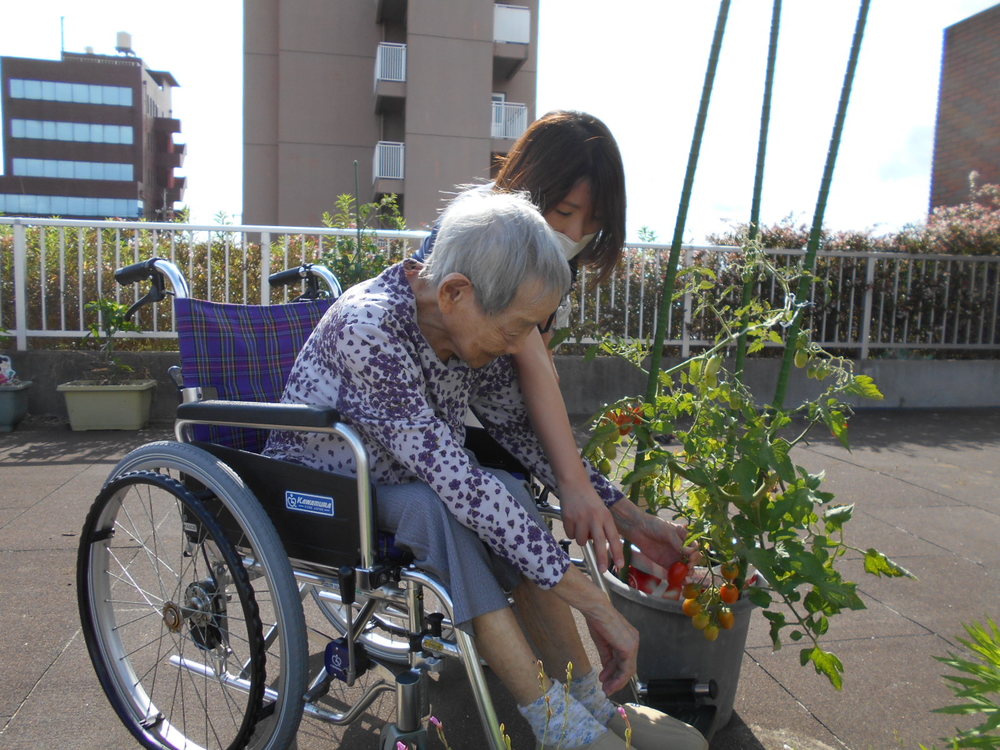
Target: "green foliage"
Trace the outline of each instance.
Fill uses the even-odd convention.
[[[952,737],[943,739],[949,748],[973,748],[994,749],[1000,747],[1000,641],[1000,630],[993,618],[988,618],[985,626],[979,623],[963,625],[970,639],[957,639],[970,653],[971,659],[952,654],[947,657],[933,657],[956,671],[959,675],[943,675],[955,697],[965,702],[934,709],[938,713],[979,717],[982,721],[974,728],[958,732]]]
[[[102,385],[119,383],[130,378],[134,372],[133,368],[118,361],[114,355],[117,334],[124,331],[139,331],[135,322],[125,316],[130,306],[105,298],[85,303],[85,311],[92,316],[88,326],[87,338],[96,344],[98,355],[98,362],[91,369],[87,379],[93,380]]]
[[[989,184],[978,186],[972,176],[968,201],[955,206],[941,206],[934,209],[923,224],[908,225],[899,231],[876,235],[872,230],[822,231],[821,246],[825,251],[884,252],[900,252],[923,254],[1000,255],[1000,186]],[[774,224],[759,227],[759,241],[764,248],[798,249],[806,246],[810,229],[805,223],[796,223],[793,216],[788,216]],[[735,224],[729,231],[708,235],[707,240],[711,244],[744,246],[749,234],[748,224]]]
[[[225,227],[231,220],[225,212],[215,215],[221,226],[217,231],[173,233],[141,229],[26,226],[26,304],[28,329],[71,331],[62,345],[73,345],[74,327],[85,331],[92,316],[85,304],[105,297],[131,305],[143,292],[138,284],[121,288],[113,279],[115,268],[159,255],[176,263],[190,285],[192,298],[253,304],[261,301],[262,253],[268,253],[272,272],[304,262],[328,262],[345,288],[378,273],[407,254],[410,247],[405,240],[375,240],[370,228],[406,229],[393,195],[374,203],[365,204],[358,210],[362,221],[361,253],[357,252],[357,238],[314,235],[271,235],[267,247]],[[14,321],[13,226],[0,224],[0,321]],[[172,326],[172,304],[145,306],[135,314],[140,330],[169,330]],[[335,214],[324,219],[328,226],[353,227],[354,201],[348,196],[339,197]],[[128,339],[118,340],[119,348],[176,348],[176,342],[169,339]],[[286,289],[270,292],[271,303],[283,301]],[[45,345],[59,344],[58,340],[47,338]]]
[[[322,219],[324,226],[338,228],[350,228],[359,230],[355,237],[336,237],[333,249],[324,253],[320,261],[333,271],[344,289],[377,275],[384,269],[403,258],[409,248],[405,242],[376,239],[372,229],[406,230],[405,222],[399,210],[396,195],[383,196],[378,202],[363,203],[355,211],[355,200],[351,195],[343,194],[337,198],[336,212],[332,215],[324,211]]]
[[[787,293],[785,306],[776,308],[757,298],[741,308],[729,304],[730,291],[710,269],[692,268],[683,278],[684,287],[675,293],[695,292],[702,313],[718,321],[719,333],[710,349],[659,373],[656,397],[646,403],[638,395],[607,405],[595,418],[588,454],[597,459],[620,455],[616,475],[631,497],[652,512],[664,510],[689,524],[689,542],[696,542],[710,560],[739,560],[742,571],[752,564],[767,582],[766,587],[747,594],[766,611],[775,648],[781,647],[783,634],[805,644],[800,658],[840,689],[844,664],[820,644],[832,617],[844,611],[865,608],[854,583],[845,580],[836,566],[850,550],[865,554],[867,573],[901,577],[909,573],[876,550],[856,550],[846,542],[845,532],[854,511],[822,488],[823,477],[796,463],[792,450],[813,428],[824,426],[846,446],[850,409],[845,396],[882,397],[871,378],[854,374],[851,360],[829,354],[811,340],[808,329],[786,341],[787,326],[796,309]],[[795,364],[819,383],[817,395],[797,405],[780,408],[760,405],[745,385],[727,369],[723,355],[741,332],[747,336],[751,353],[772,341],[795,350]],[[750,253],[750,265],[732,268],[725,278],[737,284],[745,276],[762,275],[787,292],[794,273],[770,265],[766,257]],[[648,350],[634,341],[606,338],[598,348],[621,357],[642,370]],[[633,469],[625,465],[639,451]]]

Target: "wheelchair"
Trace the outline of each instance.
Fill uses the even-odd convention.
[[[341,727],[361,719],[375,701],[393,701],[395,718],[379,731],[380,749],[427,747],[428,679],[447,663],[458,662],[467,676],[488,749],[507,748],[473,639],[452,624],[452,601],[442,582],[410,565],[408,556],[375,527],[377,499],[369,480],[368,457],[359,436],[333,409],[276,403],[298,350],[340,290],[335,278],[323,267],[306,265],[273,275],[272,286],[304,281],[305,291],[295,302],[269,306],[226,305],[191,299],[186,281],[171,261],[156,258],[119,269],[115,279],[123,285],[149,282],[150,290],[130,311],[172,295],[183,367],[171,373],[180,390],[173,441],[151,442],[132,451],[115,465],[87,515],[78,553],[78,604],[87,648],[100,683],[117,714],[142,747],[283,749],[292,745],[304,716]],[[259,455],[270,429],[318,431],[335,435],[353,449],[357,477],[338,476]],[[576,562],[601,581],[590,546]],[[549,518],[559,517],[540,487],[536,498]]]

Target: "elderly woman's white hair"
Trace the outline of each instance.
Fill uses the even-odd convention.
[[[451,273],[460,273],[471,281],[478,301],[486,314],[494,315],[503,311],[511,304],[521,284],[534,278],[543,284],[542,294],[556,293],[560,296],[565,294],[571,282],[570,270],[553,231],[525,193],[506,193],[480,189],[467,191],[457,196],[442,213],[436,244],[419,275],[435,286]]]

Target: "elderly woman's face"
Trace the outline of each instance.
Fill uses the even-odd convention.
[[[560,297],[558,293],[544,293],[542,284],[535,279],[522,284],[508,308],[494,315],[486,315],[472,293],[464,295],[447,315],[448,325],[456,355],[474,369],[482,367],[504,354],[513,354],[519,351],[533,329],[544,323],[559,305]]]

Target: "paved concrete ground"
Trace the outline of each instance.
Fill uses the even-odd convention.
[[[929,712],[953,699],[940,676],[947,669],[930,657],[956,649],[963,622],[1000,617],[1000,503],[996,489],[1000,476],[1000,410],[870,411],[857,414],[852,424],[854,450],[850,453],[824,438],[803,449],[798,462],[827,472],[828,487],[857,508],[849,539],[857,547],[877,546],[916,573],[920,581],[883,580],[864,575],[858,557],[845,565],[869,609],[837,618],[826,641],[846,665],[845,689],[838,693],[810,669],[799,667],[796,647],[772,653],[763,617],[755,616],[746,648],[733,722],[712,741],[713,750],[913,749],[952,732],[956,718]],[[80,638],[74,585],[77,540],[87,507],[112,464],[132,446],[166,435],[162,429],[133,433],[73,433],[61,425],[31,422],[0,438],[0,740],[0,748],[26,750],[45,748],[126,748],[134,746],[102,695]],[[481,735],[459,679],[444,679],[433,695],[435,713],[444,718],[451,746],[457,750],[481,747]],[[378,717],[391,709],[386,700],[358,725],[335,732],[309,721],[300,731],[299,748],[374,748]],[[498,696],[498,714],[508,722],[516,750],[532,747],[509,699]]]

